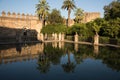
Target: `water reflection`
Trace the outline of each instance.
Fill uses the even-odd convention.
[[[67,60],[68,59],[66,63],[62,64],[63,70],[68,73],[73,72],[74,72],[75,66],[76,66],[74,62],[71,62],[70,57],[70,52],[67,52],[67,58],[68,56]]]
[[[95,45],[94,46],[94,52],[97,56],[99,53],[99,46]]]
[[[22,44],[17,44],[16,47],[16,51],[19,53],[21,53],[22,49]]]
[[[77,53],[78,49],[78,44],[76,42],[74,45],[74,49]]]
[[[59,73],[64,75],[69,73],[74,74],[78,77],[81,75],[78,75],[83,73],[86,74],[90,73],[89,71],[90,69],[93,70],[93,74],[97,76],[99,76],[95,74],[97,74],[101,75],[105,72],[109,72],[112,74],[115,72],[119,72],[115,74],[119,75],[116,78],[118,79],[120,75],[120,52],[119,48],[104,47],[98,46],[92,46],[88,45],[76,44],[60,42],[55,42],[51,43],[40,44],[28,45],[22,45],[22,44],[10,46],[12,47],[4,46],[5,45],[0,46],[0,64],[3,64],[10,63],[9,65],[14,62],[14,63],[18,62],[22,62],[32,60],[36,60],[35,64],[31,63],[27,64],[28,65],[27,67],[34,65],[34,70],[40,71],[39,72],[40,74],[44,74],[51,75],[48,73],[56,73],[56,75]],[[105,77],[109,74],[107,73],[106,73]],[[34,73],[34,75],[38,74],[39,73]],[[103,77],[101,80],[104,79]],[[90,75],[85,75],[88,76]],[[1,65],[0,67],[1,69]],[[33,69],[32,67],[31,69]],[[111,70],[112,68],[112,72]],[[92,79],[94,79],[93,77]],[[108,77],[107,79],[109,79]]]
[[[49,71],[50,67],[50,61],[47,60],[49,60],[47,56],[48,55],[42,54],[41,55],[40,53],[39,58],[37,63],[38,65],[37,69],[42,73],[47,73]]]
[[[82,60],[89,58],[97,60],[103,60],[101,61],[109,67],[116,70],[117,71],[119,71],[120,69],[120,52],[119,47],[117,50],[117,48],[114,50],[109,49],[109,47],[100,47],[100,48],[99,50],[99,46],[82,45],[78,44],[72,44],[66,43],[66,44],[54,42],[55,43],[50,43],[45,46],[44,45],[44,49],[43,53],[45,56],[45,60],[47,59],[48,62],[46,63],[51,63],[55,65],[59,64],[61,64],[61,66],[62,66],[64,71],[67,72],[74,72],[74,70],[76,66],[76,64],[80,64],[84,61]],[[66,56],[65,58],[67,59],[65,63],[62,62],[62,65],[61,63],[61,57],[64,57],[62,56]],[[71,55],[74,55],[74,60],[75,60],[74,62],[72,58],[72,62],[70,58]],[[62,44],[65,45],[61,47]],[[39,58],[40,59],[41,59],[40,55]],[[38,62],[40,62],[39,60]]]
[[[27,45],[19,44],[17,44],[13,46],[9,45],[1,45],[0,47],[4,47],[4,49],[0,50],[0,57],[1,63],[15,62],[18,61],[24,61],[32,59],[38,58],[38,54],[43,52],[44,46],[44,44],[40,44],[30,45],[25,44]],[[7,47],[10,46],[12,47]]]
[[[100,51],[100,55],[99,53],[98,58],[102,59],[103,63],[107,65],[109,67],[116,71],[120,71],[120,49],[118,48],[108,47],[107,49],[109,50],[106,50],[106,48],[101,48],[103,49],[99,48],[102,49]]]

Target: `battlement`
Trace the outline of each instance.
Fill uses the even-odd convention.
[[[21,13],[23,14],[12,12],[14,13],[2,11],[0,18],[1,17],[14,18],[27,19],[34,19],[39,20],[37,16],[35,15],[30,14],[32,15],[28,14]]]
[[[85,12],[85,14],[100,14],[100,12]]]
[[[38,17],[35,15],[26,14],[22,13],[23,14],[12,12],[13,13],[9,12],[2,11],[1,15],[0,16],[0,27],[14,28],[17,29],[23,29],[23,28],[35,30],[38,32],[36,33],[40,33],[40,28],[41,30],[42,25],[41,21],[39,21]]]
[[[88,16],[100,17],[100,12],[86,12],[85,11],[84,16],[90,17]]]

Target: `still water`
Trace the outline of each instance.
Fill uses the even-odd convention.
[[[60,43],[55,42],[53,43],[35,44],[27,45],[28,44],[20,45],[0,45],[0,80],[120,80],[120,48],[104,47],[98,46],[94,46],[78,44],[67,43],[59,42]]]

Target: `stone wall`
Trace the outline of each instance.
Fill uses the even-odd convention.
[[[100,13],[98,12],[85,12],[84,15],[83,21],[81,22],[85,23],[95,20],[96,18],[100,18]]]
[[[25,28],[29,29],[36,30],[38,34],[39,34],[42,28],[42,22],[40,21],[39,20],[37,16],[33,15],[26,14],[26,16],[23,12],[22,14],[13,12],[14,13],[7,12],[7,13],[3,11],[0,17],[0,26],[10,28],[24,29]],[[97,18],[100,18],[100,13],[98,12],[86,12],[84,13],[84,17],[82,21],[84,23],[86,23],[92,21]],[[74,20],[71,20],[70,23],[71,27],[74,23]],[[66,22],[65,23],[66,25]]]
[[[42,24],[39,20],[37,16],[33,15],[28,15],[30,14],[25,15],[24,13],[20,14],[21,13],[16,13],[12,12],[14,13],[7,12],[7,13],[3,11],[0,17],[0,26],[5,27],[11,28],[15,28],[19,29],[17,28],[24,29],[22,28],[32,29],[36,30],[39,34],[42,27]]]
[[[39,20],[37,16],[33,15],[26,14],[26,16],[24,13],[20,14],[21,13],[16,13],[12,12],[14,13],[7,12],[7,13],[3,11],[0,17],[0,26],[5,26],[11,28],[25,28],[23,27],[30,29],[35,29],[39,34],[40,32],[40,31],[42,28],[42,24]],[[85,23],[95,20],[96,18],[100,18],[100,13],[98,12],[86,12],[84,13],[84,17],[82,21],[84,23]],[[70,22],[71,24],[69,25],[73,25],[74,24],[74,20],[71,20]]]
[[[80,22],[85,23],[95,20],[96,18],[100,18],[100,13],[98,12],[85,12],[84,15],[83,20]],[[74,25],[74,23],[75,23],[73,19],[71,20],[70,21],[70,26]]]

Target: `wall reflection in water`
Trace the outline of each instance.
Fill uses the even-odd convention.
[[[120,71],[120,52],[119,48],[104,47],[96,46],[84,45],[80,44],[76,44],[60,42],[55,42],[51,43],[45,43],[30,45],[21,45],[23,44],[14,45],[13,48],[11,45],[7,45],[12,47],[1,46],[0,47],[0,64],[12,63],[13,62],[20,61],[24,61],[32,59],[36,59],[38,60],[37,63],[38,66],[37,67],[38,70],[43,73],[47,73],[50,70],[51,64],[56,65],[61,65],[64,71],[69,73],[74,71],[77,65],[81,64],[86,59],[90,58],[96,60],[101,60],[103,64],[105,64],[109,67],[117,71]],[[65,60],[62,60],[63,59]]]
[[[24,44],[26,45],[20,44],[16,44],[18,45],[15,45],[11,47],[7,48],[5,44],[5,47],[4,45],[0,47],[4,47],[4,49],[0,50],[0,62],[3,63],[14,62],[19,61],[23,61],[24,59],[24,61],[32,59],[38,58],[38,54],[42,53],[44,48],[44,44],[40,44],[30,45]],[[6,45],[9,46],[11,45]]]

